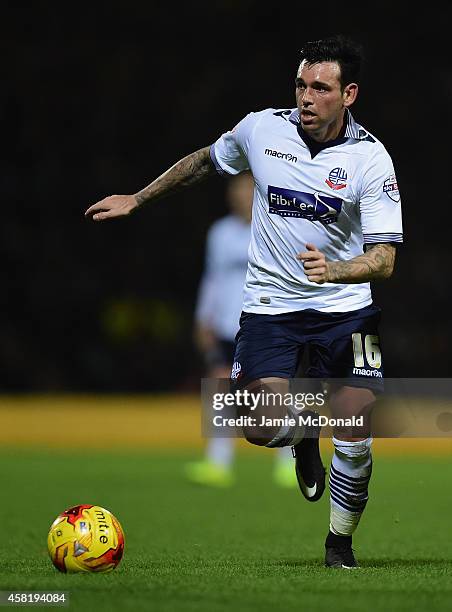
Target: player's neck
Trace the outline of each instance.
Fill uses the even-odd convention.
[[[345,135],[346,125],[345,110],[338,119],[327,126],[323,129],[316,132],[308,133],[308,136],[313,140],[319,143],[323,143],[341,138]]]

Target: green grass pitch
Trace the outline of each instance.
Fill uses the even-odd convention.
[[[135,452],[114,453],[26,451],[14,450],[0,452],[1,513],[0,582],[1,590],[62,590],[70,592],[70,610],[136,610],[212,612],[272,610],[384,611],[451,610],[452,595],[451,460],[447,458],[375,458],[370,501],[354,542],[361,568],[352,572],[329,570],[323,567],[323,544],[328,521],[328,494],[318,504],[308,504],[296,490],[279,490],[271,481],[272,458],[270,452],[242,453],[237,458],[237,485],[225,491],[194,487],[183,479],[183,464],[191,455]],[[126,553],[119,568],[108,575],[59,575],[47,557],[46,538],[49,525],[61,510],[79,503],[95,503],[110,509],[120,519],[126,534]]]

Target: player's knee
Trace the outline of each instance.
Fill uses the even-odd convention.
[[[248,441],[253,444],[273,448],[294,445],[302,439],[304,434],[304,426],[299,424],[298,411],[291,405],[284,404],[281,398],[289,391],[289,383],[288,379],[257,379],[246,388],[258,400],[250,411],[242,412],[249,420],[242,430]]]
[[[275,448],[287,446],[291,446],[299,442],[303,438],[305,430],[304,427],[295,422],[295,419],[290,419],[289,415],[283,418],[277,419],[278,423],[274,426],[268,425],[260,427],[252,426],[248,427],[244,427],[243,432],[247,440],[251,443],[260,446],[265,446],[269,448]]]
[[[371,434],[371,423],[372,411],[376,398],[372,390],[364,388],[359,388],[343,386],[338,389],[332,391],[330,406],[333,417],[339,421],[344,420],[355,419],[355,424],[351,427],[348,425],[337,425],[334,430],[334,435],[343,438],[369,438]]]
[[[362,415],[371,410],[375,402],[376,397],[372,389],[345,386],[341,386],[337,388],[332,387],[331,391],[330,406],[332,411],[338,416],[345,416],[349,417]]]

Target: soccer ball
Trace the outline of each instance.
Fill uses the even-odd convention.
[[[51,525],[47,540],[49,555],[56,568],[62,572],[98,572],[102,573],[111,571],[118,565],[123,555],[124,547],[124,533],[118,520],[107,510],[99,506],[86,504],[72,507],[61,513]]]

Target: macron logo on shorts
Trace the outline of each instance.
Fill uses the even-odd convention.
[[[318,221],[325,225],[327,225],[337,221],[342,208],[343,200],[339,198],[330,196],[326,196],[318,192],[312,193],[297,191],[268,185],[268,191],[269,213],[287,217],[303,218],[313,222]]]
[[[375,369],[369,369],[353,367],[353,374],[362,376],[373,377],[381,378],[383,377],[382,372]]]

